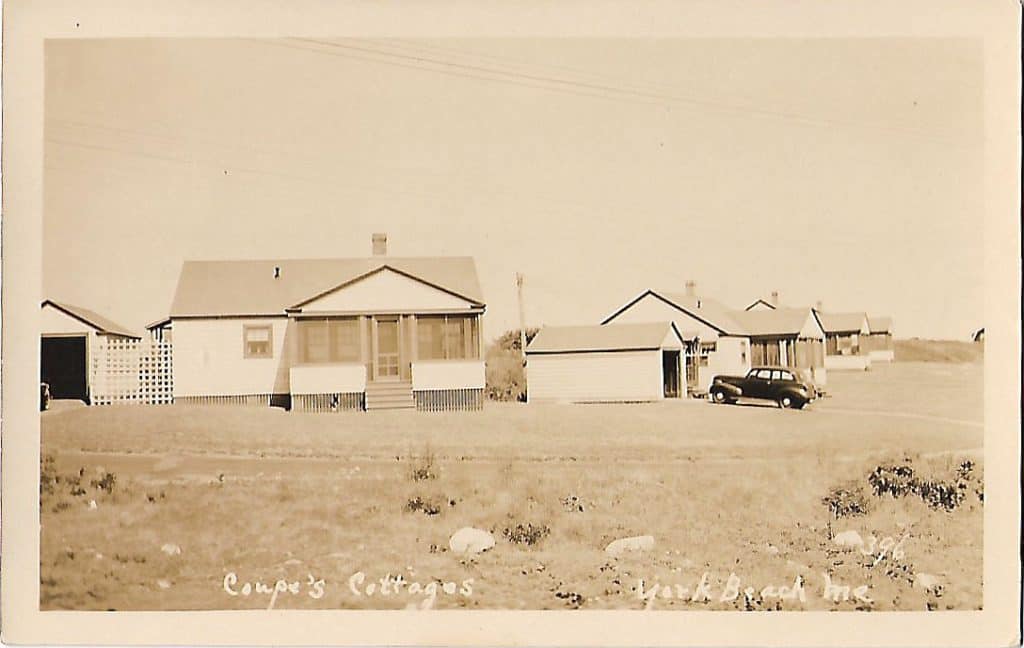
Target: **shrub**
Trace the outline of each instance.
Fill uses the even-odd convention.
[[[522,359],[520,339],[520,329],[513,329],[505,332],[488,348],[485,355],[486,365],[486,395],[490,400],[507,401],[525,400],[526,388]],[[533,339],[540,329],[527,327],[526,334],[527,345]]]
[[[116,474],[109,472],[105,472],[100,479],[95,479],[90,482],[91,486],[96,489],[101,490],[109,494],[112,493],[116,483]]]
[[[913,468],[907,465],[882,465],[875,468],[868,477],[868,481],[875,495],[880,497],[885,494],[889,494],[896,498],[902,497],[909,493],[913,492],[916,480]]]
[[[518,523],[513,527],[506,527],[503,531],[504,537],[510,542],[514,544],[524,544],[529,546],[533,546],[539,543],[550,534],[550,528],[546,525],[536,525],[529,523],[525,525]]]
[[[413,464],[410,473],[410,478],[414,481],[421,481],[437,479],[438,475],[436,468],[436,457],[431,448],[427,446],[422,455],[412,457]]]
[[[438,515],[441,511],[441,506],[428,500],[425,500],[419,496],[415,496],[407,501],[405,508],[405,512],[416,512],[420,511],[429,516]]]
[[[903,497],[910,494],[916,495],[931,508],[952,511],[961,505],[966,498],[971,482],[974,478],[973,473],[975,465],[970,459],[960,463],[955,470],[952,480],[924,479],[916,475],[910,465],[882,465],[875,468],[868,476],[868,481],[877,497],[888,493],[895,498]],[[979,500],[983,499],[980,483],[974,492],[979,496]]]
[[[860,487],[852,486],[848,488],[837,487],[821,500],[829,509],[835,519],[865,515],[869,509],[868,501]]]

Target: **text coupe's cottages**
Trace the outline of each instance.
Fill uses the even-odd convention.
[[[372,258],[244,261],[185,261],[169,317],[174,333],[175,402],[219,402],[277,404],[299,410],[382,409],[386,408],[477,409],[482,406],[484,379],[480,327],[485,307],[472,257],[387,257],[384,235],[375,235]]]
[[[527,402],[639,402],[685,397],[687,392],[683,373],[688,349],[695,338],[694,334],[682,334],[674,324],[667,322],[590,326],[543,327],[527,347]]]
[[[48,384],[52,398],[81,400],[89,403],[96,385],[97,367],[104,366],[108,340],[138,340],[142,337],[132,331],[89,309],[47,299],[41,303],[41,341],[40,360],[41,381]]]

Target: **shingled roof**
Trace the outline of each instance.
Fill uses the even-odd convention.
[[[69,316],[95,329],[98,333],[106,335],[114,335],[137,339],[142,339],[139,334],[89,309],[64,302],[58,302],[48,299],[41,302],[41,308],[49,305]]]
[[[872,333],[892,333],[893,320],[892,317],[884,316],[872,316],[868,315],[869,328]]]
[[[816,311],[823,328],[828,333],[859,332],[861,329],[867,316],[863,312],[833,313],[828,313],[820,311]]]
[[[286,310],[341,286],[385,268],[404,274],[480,306],[484,304],[473,257],[382,257],[364,258],[219,261],[184,261],[170,312],[170,317],[248,315],[283,315]]]
[[[806,322],[811,309],[779,307],[769,310],[734,311],[732,315],[750,336],[787,336],[799,334]]]
[[[672,331],[680,341],[696,338],[696,334],[692,333],[681,334],[672,322],[657,322],[651,323],[611,324],[603,325],[547,327],[542,328],[527,347],[527,353],[592,352],[608,351],[653,350],[661,348],[667,335]]]

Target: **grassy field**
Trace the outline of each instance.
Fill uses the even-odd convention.
[[[169,407],[56,408],[42,415],[45,492],[41,496],[41,606],[45,609],[398,608],[428,604],[436,608],[581,609],[977,609],[982,603],[982,366],[900,363],[867,372],[829,375],[830,396],[801,411],[689,401],[631,405],[547,406],[490,403],[482,412],[442,414],[399,412],[306,415],[265,409]],[[485,529],[495,535],[495,549],[469,558],[447,550],[450,535],[464,525]],[[875,495],[871,472],[890,465],[913,468],[917,480],[913,493]],[[612,539],[634,535],[653,535],[654,549],[612,558],[603,550]],[[870,542],[863,550],[839,547],[832,536],[853,529]],[[847,601],[822,598],[826,578],[851,588]],[[243,595],[243,584],[258,581],[285,591]],[[792,586],[799,575],[806,595],[778,598],[778,586]],[[690,595],[704,576],[710,600]],[[823,501],[832,494],[839,516]],[[952,504],[940,496],[959,492]]]
[[[934,362],[945,363],[982,362],[984,357],[984,344],[965,341],[915,339],[894,339],[895,360],[902,362]]]

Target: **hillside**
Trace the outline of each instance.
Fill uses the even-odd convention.
[[[980,343],[946,340],[930,340],[913,338],[894,341],[895,347],[895,360],[907,362],[942,362],[951,363],[982,362],[984,357],[984,344]]]

